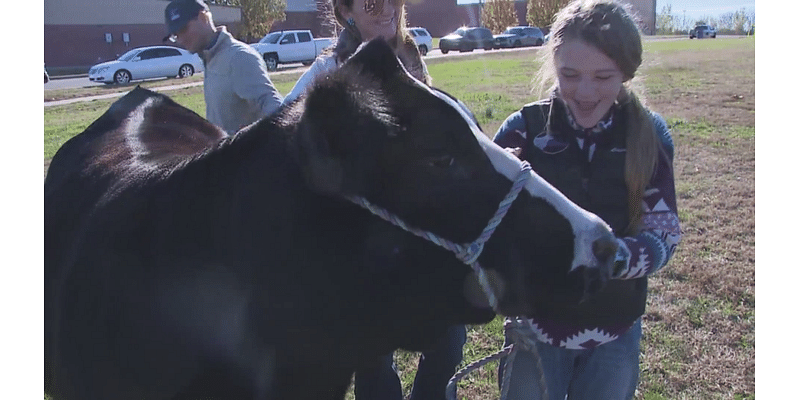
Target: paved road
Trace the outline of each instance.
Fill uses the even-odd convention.
[[[73,89],[88,87],[101,87],[106,85],[102,83],[90,82],[87,75],[78,75],[66,77],[51,77],[50,82],[44,84],[44,90]],[[306,70],[304,69],[308,68],[299,63],[294,64],[289,64],[281,65],[278,71],[269,74],[291,73]],[[445,56],[438,49],[434,49],[429,52],[425,59],[431,59]],[[449,53],[446,56],[454,56],[484,52],[484,50],[476,50],[473,52],[462,53],[454,52]],[[524,50],[532,48],[524,48],[522,49],[508,49],[502,51]],[[165,78],[147,80],[150,81],[165,80]],[[202,73],[197,74],[202,76]]]
[[[89,81],[87,75],[64,78],[53,77],[50,82],[44,84],[44,90],[69,89],[75,89],[85,87],[103,86],[104,84]],[[125,94],[125,92],[120,93],[111,93],[104,95],[92,96],[58,101],[44,102],[45,107],[72,103],[82,101],[119,97]],[[442,54],[440,50],[434,49],[429,52],[424,58],[426,60],[444,57],[457,57],[483,53],[487,51],[481,49],[463,53],[457,52],[450,52],[446,55]],[[308,68],[298,63],[294,64],[281,65],[278,71],[269,74],[280,74],[301,72]],[[202,82],[195,82],[181,85],[180,80],[174,80],[175,84],[154,88],[152,90],[161,91],[167,91],[192,86],[202,85]],[[655,40],[690,40],[686,37],[682,36],[670,36],[666,37],[652,36],[645,36],[644,41]],[[499,52],[536,50],[540,48],[534,47],[525,47],[525,48],[493,50],[487,52]],[[717,38],[726,38],[723,34]]]
[[[90,87],[104,86],[106,84],[93,82],[90,82],[87,75],[61,78],[54,77],[48,83],[44,84],[44,90],[71,89]],[[50,101],[44,102],[44,107],[75,103],[76,102],[120,97],[127,92],[120,92],[55,101]],[[463,53],[457,52],[450,52],[445,56],[437,49],[433,49],[423,58],[426,60],[444,57],[451,57],[466,56],[472,54],[479,54],[487,51],[481,49]],[[188,83],[183,83],[179,80],[173,79],[175,84],[152,88],[151,89],[155,91],[166,91],[188,87],[202,85],[203,81]],[[295,64],[280,65],[278,71],[270,72],[270,75],[302,72],[308,68],[299,63]],[[526,48],[495,50],[491,50],[488,52],[511,51],[522,51],[536,49],[537,48]],[[160,79],[153,79],[147,81],[167,80],[165,77]],[[202,72],[197,74],[202,76]]]

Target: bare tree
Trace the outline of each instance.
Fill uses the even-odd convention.
[[[668,4],[663,6],[661,12],[657,14],[656,19],[656,34],[662,35],[666,35],[673,34],[675,30],[675,17],[672,13],[672,4]]]
[[[484,26],[496,34],[503,32],[508,27],[518,25],[518,19],[514,2],[513,0],[487,0],[482,9],[481,16],[481,20]]]
[[[526,20],[530,26],[543,27],[549,27],[552,23],[557,12],[562,8],[568,4],[569,0],[528,0],[527,5],[527,11]]]
[[[238,36],[244,38],[260,38],[270,31],[271,26],[276,22],[284,21],[286,18],[285,10],[287,5],[286,0],[237,0],[240,6],[241,12],[241,28]]]

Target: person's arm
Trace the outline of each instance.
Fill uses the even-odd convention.
[[[671,136],[664,120],[658,114],[653,115],[655,125],[665,151],[660,153],[659,162],[652,179],[645,192],[643,201],[644,213],[642,222],[643,228],[640,233],[633,237],[618,238],[619,246],[616,262],[615,279],[633,279],[648,275],[656,272],[665,266],[672,256],[681,239],[681,233],[677,211],[672,159],[674,152],[674,147]]]
[[[283,99],[283,104],[287,104],[293,101],[305,93],[317,77],[323,74],[333,71],[336,67],[336,62],[334,56],[322,56],[315,59],[314,63],[309,68],[298,80],[289,94]]]
[[[522,149],[524,149],[526,145],[526,125],[521,112],[517,111],[508,116],[500,127],[492,140],[501,147],[515,154],[518,158],[522,158]]]
[[[241,98],[258,105],[261,110],[262,116],[268,116],[277,110],[282,104],[283,98],[277,90],[268,75],[266,66],[262,60],[255,54],[243,51],[239,51],[234,54],[231,60],[231,66],[233,75],[234,89],[235,93]]]

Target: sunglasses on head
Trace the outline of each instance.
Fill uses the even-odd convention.
[[[388,2],[388,3],[392,4],[395,0],[364,0],[364,11],[369,14],[374,15],[378,15],[383,12],[384,3]]]

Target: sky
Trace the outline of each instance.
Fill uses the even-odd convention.
[[[692,19],[697,19],[706,16],[717,17],[725,13],[734,12],[743,8],[750,10],[755,10],[755,0],[656,0],[656,11],[660,13],[664,6],[671,4],[673,15],[682,15],[684,9],[686,12],[686,17]],[[458,4],[478,3],[480,0],[457,0]]]

